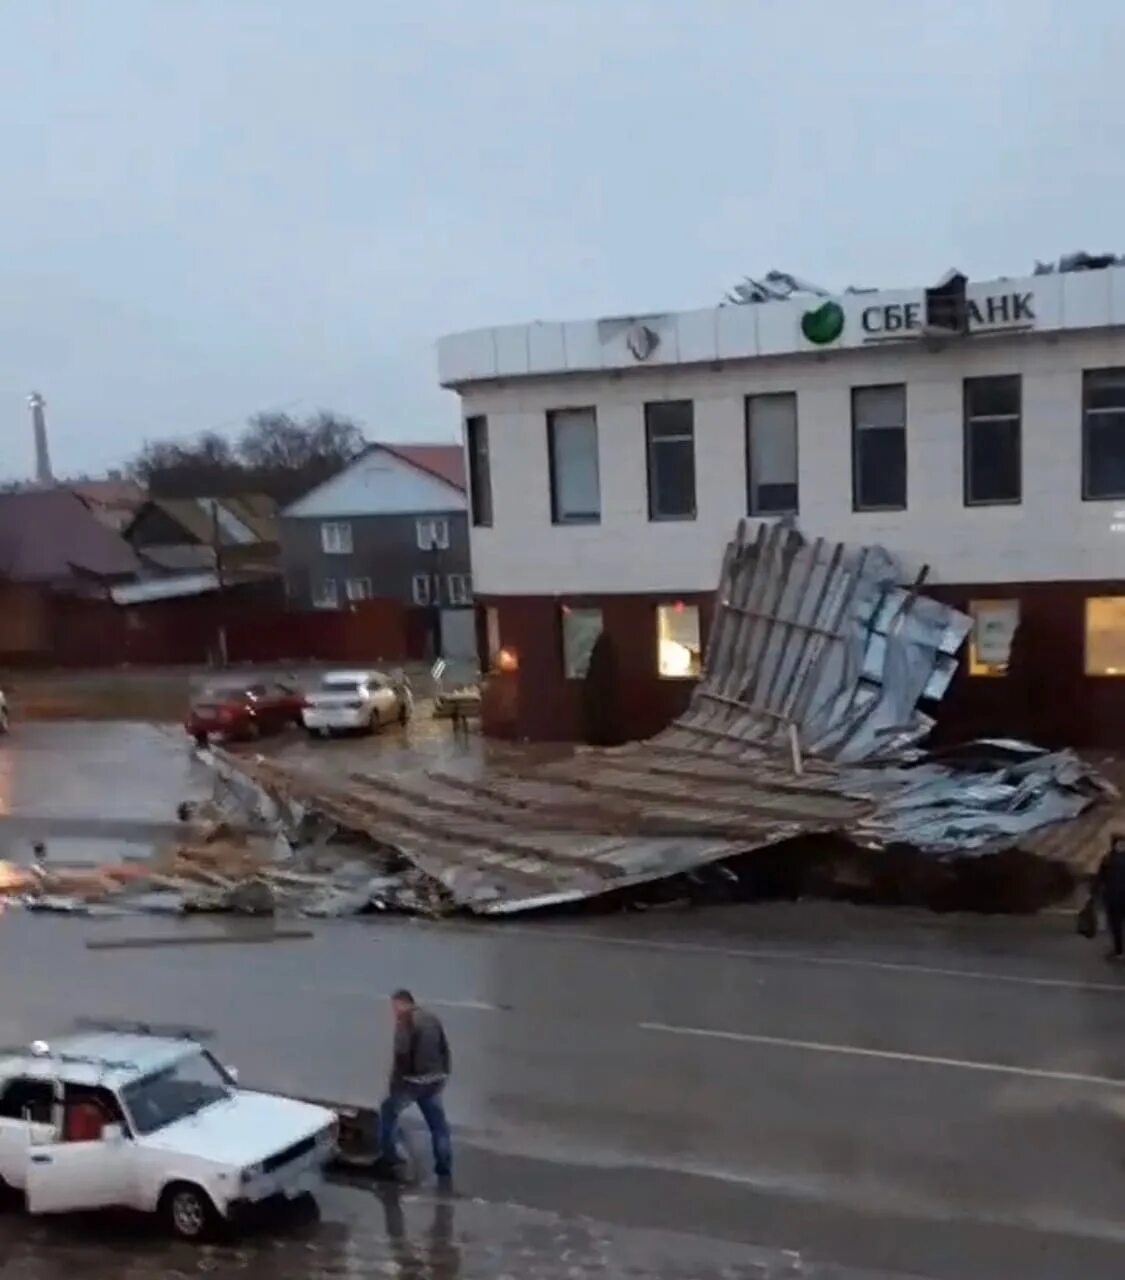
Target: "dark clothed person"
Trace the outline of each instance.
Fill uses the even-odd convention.
[[[452,1142],[442,1096],[452,1068],[451,1054],[444,1028],[436,1015],[416,1004],[408,991],[398,991],[392,999],[395,1021],[394,1053],[388,1094],[380,1109],[380,1161],[390,1169],[396,1164],[398,1117],[408,1106],[417,1105],[431,1134],[435,1172],[439,1179],[449,1179],[452,1173]]]

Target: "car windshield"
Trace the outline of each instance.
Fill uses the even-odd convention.
[[[231,1096],[232,1089],[228,1080],[208,1054],[201,1052],[184,1058],[157,1072],[135,1081],[124,1087],[122,1095],[136,1131],[144,1136],[196,1113]]]

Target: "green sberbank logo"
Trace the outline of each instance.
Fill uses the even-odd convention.
[[[826,345],[838,339],[843,332],[845,320],[843,308],[836,301],[828,300],[816,308],[805,312],[801,319],[801,331],[806,340],[815,345]]]

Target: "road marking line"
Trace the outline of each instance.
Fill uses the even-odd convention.
[[[361,997],[371,1001],[390,1000],[393,993],[389,991],[381,992],[359,987],[322,986],[315,984],[303,983],[298,985],[298,989],[328,998],[336,997],[355,998]],[[490,1012],[511,1012],[511,1006],[474,1000],[459,1000],[445,999],[414,993],[418,1003],[424,1006],[429,1006]]]
[[[713,1029],[686,1027],[654,1022],[638,1023],[639,1029],[690,1037],[718,1039],[770,1047],[901,1062],[1020,1077],[1125,1089],[1125,1079],[989,1062],[958,1059],[900,1051],[873,1049],[860,1046],[835,1044]]]
[[[496,926],[494,932],[508,934],[533,935],[538,938],[554,938],[591,945],[602,944],[627,948],[717,956],[725,958],[801,964],[825,967],[850,968],[935,977],[994,982],[1040,988],[1106,993],[1125,996],[1125,982],[1117,983],[1022,975],[992,971],[918,965],[905,962],[879,961],[840,956],[824,956],[806,952],[765,949],[719,947],[713,944],[669,942],[548,928],[539,930],[518,926]]]

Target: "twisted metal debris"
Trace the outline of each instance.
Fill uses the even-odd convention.
[[[726,552],[704,675],[685,714],[655,738],[616,749],[581,749],[565,761],[533,765],[512,756],[475,781],[432,770],[413,775],[361,773],[332,778],[272,761],[216,753],[216,768],[241,797],[240,804],[296,840],[310,814],[394,851],[435,884],[435,900],[483,914],[503,914],[586,898],[697,870],[794,837],[831,832],[873,849],[899,843],[938,855],[990,852],[1037,838],[1043,830],[1076,817],[1114,791],[1071,752],[1048,753],[1021,743],[976,743],[972,768],[927,757],[918,746],[934,723],[922,702],[936,702],[949,686],[971,620],[920,592],[924,576],[903,588],[901,569],[887,551],[806,539],[792,527],[759,525],[753,539],[744,520]]]

